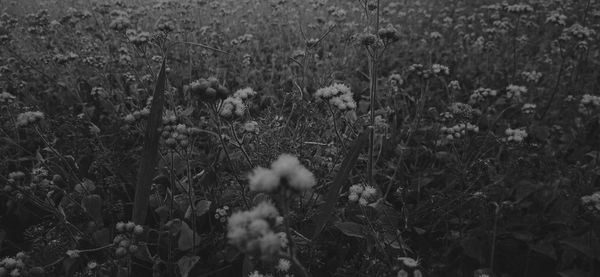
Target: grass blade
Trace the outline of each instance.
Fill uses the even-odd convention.
[[[159,73],[155,87],[149,116],[145,132],[144,145],[140,165],[138,172],[133,211],[132,221],[138,224],[144,224],[147,214],[147,210],[152,181],[155,175],[156,168],[158,161],[159,134],[158,129],[162,121],[162,112],[164,104],[164,92],[166,85],[166,58],[163,58],[163,62]]]
[[[339,193],[340,189],[346,184],[351,171],[354,167],[361,151],[364,146],[368,141],[368,131],[364,131],[358,138],[356,138],[348,154],[344,159],[325,197],[325,204],[320,207],[316,217],[316,227],[312,238],[313,242],[325,227],[327,223],[333,214]]]

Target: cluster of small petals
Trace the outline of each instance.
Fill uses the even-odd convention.
[[[357,202],[361,205],[364,206],[368,205],[370,201],[372,201],[375,196],[377,192],[375,188],[369,185],[355,184],[350,187],[349,190],[348,200],[351,202]]]
[[[530,103],[526,103],[522,106],[521,111],[526,114],[530,114],[534,113],[538,105]]]
[[[277,270],[283,272],[287,272],[289,271],[291,267],[291,263],[289,260],[285,259],[279,259],[278,264],[276,267]]]
[[[542,77],[542,73],[536,71],[533,71],[529,72],[522,72],[521,74],[527,82],[533,83],[537,83],[541,78]]]
[[[16,98],[15,96],[5,91],[1,93],[0,94],[0,104],[9,104],[13,103]]]
[[[315,94],[315,97],[321,99],[326,100],[332,105],[343,111],[346,110],[351,110],[357,107],[356,103],[353,98],[353,95],[349,87],[345,85],[336,83],[330,86],[318,89]]]
[[[584,40],[591,39],[594,34],[595,36],[595,31],[587,27],[583,26],[578,23],[576,23],[563,30],[563,34],[567,35],[568,36],[577,40]]]
[[[477,88],[471,95],[469,101],[469,103],[473,104],[484,101],[486,98],[493,97],[497,96],[497,91],[489,88]]]
[[[466,132],[471,132],[478,133],[479,131],[479,127],[470,123],[461,123],[450,127],[444,127],[446,126],[441,127],[440,131],[441,131],[443,136],[449,140],[458,139],[466,135],[468,133]]]
[[[247,121],[249,122],[245,122],[242,127],[243,131],[249,133],[256,133],[256,135],[259,131],[258,122],[254,121]]]
[[[245,100],[253,96],[257,95],[257,92],[253,90],[254,89],[248,87],[248,88],[241,89],[236,91],[233,95],[233,97],[239,98],[243,100]]]
[[[44,113],[43,113],[39,111],[27,111],[29,112],[25,112],[18,114],[16,121],[17,126],[22,127],[24,127],[30,124],[33,124],[38,122],[44,119]]]
[[[279,215],[275,207],[270,202],[263,202],[249,211],[242,211],[234,213],[228,220],[228,232],[227,236],[231,244],[237,246],[241,251],[252,254],[258,255],[262,260],[271,261],[276,257],[283,245],[282,241],[279,234],[274,232],[273,229],[275,227],[276,219]]]
[[[400,35],[398,30],[392,25],[391,24],[386,27],[382,28],[378,30],[378,34],[379,38],[383,40],[385,43],[389,43],[397,41],[400,39]]]
[[[254,191],[270,192],[276,189],[281,185],[284,184],[297,191],[304,191],[309,189],[316,184],[314,174],[304,167],[296,157],[288,154],[281,154],[279,158],[272,163],[269,169],[261,167],[255,168],[249,175],[249,179],[250,189]]]
[[[461,89],[461,88],[460,84],[458,80],[453,80],[448,84],[448,88],[452,90],[457,91]]]
[[[433,73],[437,75],[446,75],[446,76],[450,74],[450,71],[448,67],[444,65],[438,64],[433,64],[431,68]]]
[[[13,257],[6,257],[0,260],[0,276],[15,276],[13,277],[20,276],[28,276],[26,267],[25,260],[28,256],[23,252],[19,252]]]
[[[129,29],[126,31],[126,35],[129,41],[131,41],[134,45],[139,46],[143,45],[149,42],[151,37],[151,35],[149,32],[136,30],[134,29]]]
[[[505,131],[505,135],[507,136],[504,140],[508,142],[514,141],[519,143],[523,141],[528,135],[525,129],[515,129],[507,128]]]
[[[240,117],[243,116],[246,110],[246,105],[244,104],[242,99],[237,97],[232,97],[230,96],[223,101],[220,108],[219,113],[222,117],[229,118],[236,116]]]
[[[527,4],[513,4],[515,5],[510,5],[506,7],[506,9],[509,13],[522,14],[529,13],[533,12],[533,7]]]
[[[510,84],[512,85],[507,86],[506,91],[507,89],[507,97],[510,98],[519,98],[528,91],[526,87],[522,86],[514,85]]]
[[[583,114],[590,114],[594,111],[600,108],[600,96],[585,94],[579,102],[578,111]]]
[[[594,209],[598,212],[600,212],[600,191],[599,191],[589,195],[588,195],[581,197],[582,204],[590,208]]]
[[[546,23],[555,24],[561,26],[566,26],[566,21],[567,17],[563,14],[559,13],[558,11],[553,11],[555,12],[551,12],[546,19]]]

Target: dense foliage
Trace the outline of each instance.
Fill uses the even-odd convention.
[[[0,0],[0,276],[481,276],[600,276],[600,3],[593,0],[472,1],[468,0],[224,0],[116,1]]]

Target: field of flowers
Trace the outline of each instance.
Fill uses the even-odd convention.
[[[0,0],[0,277],[33,276],[251,276],[357,276],[600,277],[600,1],[590,0],[219,0],[71,0]]]

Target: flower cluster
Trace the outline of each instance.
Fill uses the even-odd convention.
[[[329,104],[333,105],[342,111],[347,110],[351,110],[356,109],[357,105],[353,98],[353,95],[349,87],[343,84],[336,83],[330,86],[318,89],[315,94],[315,97],[324,100],[328,100]]]
[[[230,242],[244,252],[253,256],[257,256],[264,261],[272,261],[276,258],[282,247],[286,247],[286,242],[285,233],[276,233],[274,230],[281,222],[277,209],[270,202],[262,202],[251,210],[247,211],[242,211],[234,213],[228,220],[228,232],[227,236]]]
[[[245,112],[247,107],[244,103],[242,98],[235,97],[231,96],[231,97],[226,98],[222,103],[219,110],[219,114],[223,117],[226,118],[230,118],[234,116],[242,117],[243,116]]]
[[[595,209],[598,212],[600,212],[600,191],[599,191],[589,195],[588,195],[581,197],[581,202],[582,200],[583,205],[591,209]]]
[[[582,41],[586,40],[591,39],[594,34],[595,36],[595,31],[587,27],[585,27],[577,23],[576,23],[563,30],[563,34],[576,40]]]
[[[149,42],[151,37],[150,33],[145,31],[141,31],[134,29],[129,29],[126,31],[126,35],[129,41],[133,43],[134,45],[139,46],[143,45]]]
[[[462,137],[466,135],[468,133],[466,132],[471,132],[478,133],[479,131],[479,127],[470,123],[460,123],[453,126],[449,127],[442,126],[440,130],[445,137],[449,140],[457,139]]]
[[[281,186],[284,186],[296,191],[305,191],[313,187],[316,183],[314,175],[300,163],[297,157],[287,154],[282,154],[272,163],[270,168],[257,167],[248,175],[249,181],[250,189],[254,191],[269,192],[276,190]]]
[[[216,209],[214,217],[222,223],[224,223],[227,221],[227,217],[230,209],[229,206],[226,205],[221,208],[218,208]]]
[[[420,269],[418,269],[419,265],[418,261],[412,258],[408,257],[400,257],[396,259],[400,262],[401,262],[400,267],[400,268],[397,273],[397,277],[406,277],[411,276],[418,277],[422,277],[423,275]],[[409,272],[412,272],[412,275],[409,275]]]
[[[433,64],[431,68],[432,72],[437,75],[444,75],[448,76],[450,73],[450,71],[448,67],[444,65],[438,64]]]
[[[458,80],[453,80],[449,82],[448,87],[451,90],[455,91],[459,91],[461,88],[460,84]]]
[[[533,12],[533,7],[527,4],[513,4],[515,5],[510,5],[506,7],[507,12],[515,14],[524,14]]]
[[[176,118],[174,116],[170,117],[163,117],[163,127],[159,129],[161,136],[164,140],[165,144],[169,147],[174,148],[178,146],[185,148],[189,145],[189,137],[197,134],[200,130],[194,127],[189,127],[184,124],[177,124]]]
[[[566,26],[566,21],[567,17],[563,14],[560,13],[556,11],[552,12],[551,12],[546,19],[546,23],[554,24],[557,25],[562,26]]]
[[[582,98],[579,103],[578,110],[580,113],[588,115],[592,113],[593,111],[598,109],[600,106],[600,96],[585,94]]]
[[[507,95],[508,98],[512,98],[517,99],[517,100],[521,98],[523,94],[526,94],[528,90],[527,89],[526,87],[522,86],[512,85],[512,84],[506,87]]]
[[[143,108],[143,109],[136,111],[132,112],[134,113],[127,114],[126,116],[122,117],[126,124],[131,124],[135,123],[135,122],[147,117],[150,113],[150,112],[149,108]]]
[[[246,88],[237,90],[238,91],[234,92],[233,97],[243,99],[241,100],[245,100],[253,96],[256,96],[257,94],[258,93],[251,88],[249,87]]]
[[[394,26],[390,24],[386,27],[378,30],[378,35],[381,40],[386,44],[389,44],[397,41],[400,39],[400,35],[398,31]]]
[[[377,192],[377,191],[374,187],[367,185],[359,184],[355,184],[350,187],[349,190],[348,200],[351,202],[358,202],[360,205],[365,206],[369,204],[374,198]]]
[[[522,106],[521,111],[526,114],[530,114],[534,113],[538,105],[530,103],[526,103]]]
[[[536,71],[532,71],[530,72],[522,72],[521,74],[526,81],[532,83],[538,83],[542,76],[542,73]]]
[[[24,127],[30,124],[34,124],[44,119],[44,113],[43,113],[39,111],[27,111],[29,112],[25,112],[18,114],[16,122],[17,126],[22,127]]]
[[[258,134],[259,132],[258,122],[254,121],[247,121],[249,122],[245,122],[242,126],[242,131],[246,133],[251,133]]]
[[[481,102],[490,97],[494,97],[497,95],[497,91],[489,88],[483,88],[483,87],[475,90],[471,95],[469,99],[469,103],[473,104]]]
[[[11,277],[24,276],[44,276],[44,269],[40,267],[33,267],[31,268],[27,266],[27,261],[29,258],[29,256],[23,252],[19,252],[13,257],[6,257],[0,260],[0,277],[11,276]]]
[[[113,19],[109,25],[109,28],[114,30],[117,31],[121,31],[125,30],[131,26],[131,23],[129,18],[126,12],[118,12],[116,17]]]
[[[525,139],[528,135],[525,129],[515,129],[507,128],[505,131],[505,136],[506,134],[507,138],[503,139],[508,142],[512,141],[520,143],[521,142]]]
[[[13,95],[5,91],[1,93],[0,94],[0,104],[11,104],[15,101],[16,97]]]
[[[116,246],[115,253],[117,257],[123,257],[128,254],[132,254],[138,251],[138,247],[136,237],[143,234],[144,230],[143,226],[134,224],[133,222],[118,222],[116,225],[116,229],[120,234],[115,237],[113,241],[114,245]]]
[[[229,96],[230,92],[225,86],[221,85],[216,77],[211,77],[207,79],[201,78],[195,81],[190,84],[190,90],[193,96],[197,96],[200,100],[209,101],[214,101],[217,99],[225,99]]]

